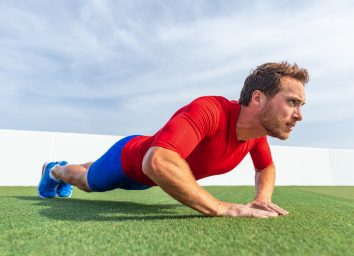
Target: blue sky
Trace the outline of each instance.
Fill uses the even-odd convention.
[[[174,1],[163,0],[139,1],[74,1],[70,0],[52,1],[12,1],[0,0],[0,129],[12,129],[126,135],[133,134],[154,134],[178,108],[200,95],[221,95],[229,99],[238,99],[243,82],[252,69],[265,62],[286,60],[309,69],[311,79],[307,87],[307,103],[303,110],[304,118],[287,141],[271,140],[271,144],[279,145],[334,148],[354,148],[354,62],[353,1]]]

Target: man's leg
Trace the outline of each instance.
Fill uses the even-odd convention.
[[[87,173],[89,168],[92,164],[92,162],[91,162],[79,165],[69,164],[62,166],[58,165],[53,168],[52,167],[51,173],[54,178],[77,187],[81,190],[88,192],[92,192],[91,191],[88,184],[87,177]]]
[[[75,165],[69,164],[65,161],[48,162],[43,165],[41,179],[37,189],[38,195],[43,198],[52,198],[57,196],[62,197],[70,197],[72,192],[72,185],[77,187],[82,190],[87,191],[104,192],[118,188],[134,190],[148,189],[150,186],[136,182],[125,175],[121,165],[121,153],[125,144],[138,135],[133,135],[131,136],[125,137],[117,142],[105,153],[96,161],[80,165]]]

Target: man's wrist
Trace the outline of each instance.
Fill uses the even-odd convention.
[[[272,197],[271,195],[267,195],[259,193],[260,194],[257,194],[254,200],[265,202],[270,202],[272,201]]]

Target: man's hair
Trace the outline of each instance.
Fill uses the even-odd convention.
[[[259,66],[245,79],[244,85],[241,91],[239,102],[241,105],[248,106],[251,100],[253,92],[256,90],[263,92],[268,98],[271,98],[277,94],[281,90],[280,81],[280,77],[288,76],[293,78],[301,82],[305,85],[309,79],[309,75],[307,70],[298,66],[297,64],[290,65],[288,62],[283,62],[279,63],[266,63]]]

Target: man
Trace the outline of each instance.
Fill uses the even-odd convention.
[[[305,102],[304,84],[308,82],[308,74],[307,70],[285,62],[280,63],[267,63],[260,66],[247,77],[238,102],[215,96],[201,97],[193,101],[176,112],[161,130],[153,136],[129,136],[117,142],[97,161],[80,165],[73,165],[66,162],[51,162],[44,165],[38,191],[40,197],[71,196],[73,185],[84,191],[108,191],[116,188],[131,189],[145,189],[157,185],[175,199],[201,213],[210,216],[252,217],[263,218],[287,215],[287,211],[278,206],[271,201],[275,180],[275,170],[266,135],[286,140],[297,122],[302,120],[301,108]],[[236,167],[247,154],[251,155],[255,169],[255,181],[256,193],[255,198],[251,203],[244,205],[220,201],[197,184],[196,180],[209,176],[225,173]]]

